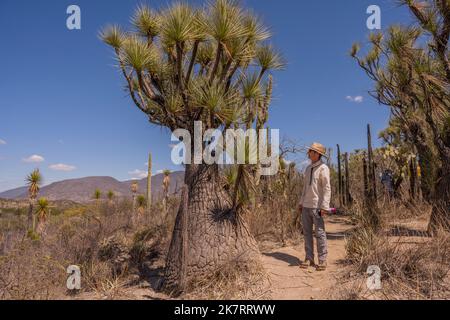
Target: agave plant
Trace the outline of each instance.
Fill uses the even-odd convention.
[[[151,123],[171,129],[184,129],[194,134],[194,121],[202,121],[204,130],[210,129],[245,128],[263,128],[267,120],[272,91],[272,71],[284,68],[282,56],[269,44],[270,32],[255,14],[242,8],[235,0],[215,0],[200,8],[195,8],[187,4],[176,2],[161,11],[156,11],[144,6],[139,6],[132,18],[134,29],[126,31],[117,25],[107,27],[100,32],[100,38],[113,48],[119,69],[126,82],[126,89],[135,105],[142,111]],[[218,266],[235,257],[251,259],[259,255],[254,240],[247,230],[246,222],[239,215],[231,197],[224,188],[217,165],[201,164],[185,164],[185,183],[188,189],[188,199],[181,205],[167,261],[165,288],[180,289],[188,281],[208,275]],[[246,186],[248,172],[254,172],[253,168],[243,167],[236,188],[241,189]],[[182,239],[189,239],[191,246],[181,245]],[[188,247],[193,249],[188,253],[182,250]],[[189,256],[189,262],[179,258]],[[182,227],[189,221],[190,228]],[[225,223],[222,219],[230,219],[230,223]]]

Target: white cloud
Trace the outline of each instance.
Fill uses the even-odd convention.
[[[357,103],[362,103],[364,99],[363,96],[354,96],[356,97],[350,96],[346,96],[346,99],[352,102]]]
[[[23,158],[22,161],[28,163],[36,163],[43,162],[45,160],[42,156],[34,154],[35,155],[32,155],[27,158]]]
[[[60,164],[53,164],[48,167],[51,169],[57,171],[63,171],[67,172],[72,171],[76,169],[76,167],[71,165],[59,163]]]
[[[132,178],[133,179],[142,179],[147,177],[147,171],[136,169],[132,171],[129,171],[128,173]]]
[[[6,141],[2,139],[0,139],[0,145],[5,145],[6,143]]]

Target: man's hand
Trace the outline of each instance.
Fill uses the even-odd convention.
[[[320,212],[321,216],[327,215],[328,213],[328,211],[323,209],[320,209]]]
[[[302,213],[303,206],[301,205],[303,204],[299,204],[298,208],[300,213]]]

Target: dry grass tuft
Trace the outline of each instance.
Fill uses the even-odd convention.
[[[435,237],[429,237],[425,231],[406,229],[411,233],[399,234],[389,232],[398,228],[399,219],[396,215],[394,219],[391,217],[399,212],[399,208],[390,210],[383,210],[384,230],[375,233],[372,228],[360,220],[358,225],[347,241],[346,246],[348,262],[351,264],[341,281],[342,286],[337,295],[341,298],[348,299],[366,298],[387,299],[450,299],[449,277],[450,263],[450,234],[442,230],[436,233]],[[381,273],[382,289],[375,291],[368,290],[366,284],[368,266],[379,266]],[[407,214],[403,210],[403,219],[411,223],[412,217],[417,217],[417,213]],[[392,228],[393,220],[396,227]]]
[[[208,299],[221,300],[249,300],[270,299],[269,278],[264,268],[260,262],[254,260],[250,262],[244,263],[240,261],[232,261],[218,269],[209,277],[197,282],[189,287],[187,291],[188,293],[183,296],[184,299],[197,299],[204,300]]]

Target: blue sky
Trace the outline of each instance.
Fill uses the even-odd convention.
[[[123,79],[114,65],[113,54],[97,37],[99,29],[111,22],[129,26],[129,19],[138,3],[146,1],[54,0],[37,1],[1,0],[0,5],[0,26],[2,73],[0,80],[0,191],[23,185],[26,174],[36,167],[40,167],[45,179],[45,184],[64,179],[94,175],[112,176],[122,181],[137,176],[129,173],[145,171],[148,151],[152,151],[155,171],[167,168],[177,169],[170,161],[170,131],[149,124],[145,117],[132,103],[123,90]],[[398,7],[393,0],[300,1],[296,0],[246,0],[242,3],[259,14],[274,33],[273,41],[288,61],[286,70],[275,74],[274,96],[269,122],[270,128],[280,128],[280,134],[304,144],[319,141],[328,146],[340,144],[343,150],[348,151],[365,146],[365,125],[370,122],[376,133],[385,127],[389,114],[387,107],[380,106],[366,93],[373,85],[347,54],[354,41],[367,42],[369,31],[366,26],[366,8],[372,4],[380,5],[383,29],[394,23],[409,23],[411,18],[406,9]],[[81,30],[67,30],[66,25],[66,7],[76,3],[81,9]],[[155,8],[165,6],[170,0],[145,2]],[[350,101],[347,96],[363,98],[361,102]],[[196,4],[204,1],[187,1]]]

